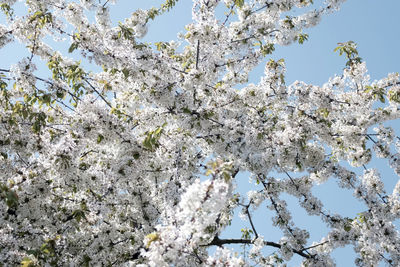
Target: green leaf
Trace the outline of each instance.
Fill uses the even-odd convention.
[[[139,152],[134,152],[133,154],[133,158],[136,160],[140,158],[140,156]]]
[[[73,211],[72,215],[73,217],[74,218],[75,218],[78,223],[83,219],[87,219],[86,218],[85,214],[83,210],[78,209],[78,210]]]
[[[123,68],[121,72],[123,73],[125,79],[127,79],[129,76],[129,70],[125,68],[124,69]]]
[[[299,44],[303,44],[304,42],[304,41],[308,40],[308,36],[309,38],[308,34],[299,34],[298,39]]]
[[[97,143],[99,144],[104,138],[104,136],[100,134],[99,134],[97,138]]]
[[[33,267],[34,265],[34,264],[33,260],[28,257],[24,257],[22,261],[21,262],[21,266],[19,267]]]
[[[231,176],[229,172],[224,171],[222,174],[223,177],[226,183],[227,182],[231,179]]]
[[[260,49],[263,56],[265,56],[271,54],[272,54],[273,51],[275,51],[275,48],[273,43],[268,43],[264,45],[262,44],[261,43],[261,47]]]
[[[163,11],[164,12],[168,11],[174,7],[178,1],[179,0],[166,0],[164,4],[161,5],[161,8]]]
[[[362,59],[358,56],[357,46],[355,42],[351,41],[347,41],[349,42],[339,43],[338,42],[338,47],[335,48],[334,51],[335,52],[339,51],[339,55],[340,55],[346,54],[346,58],[349,60],[346,62],[346,66],[350,66],[355,63],[361,63]]]
[[[85,267],[89,267],[90,265],[90,261],[92,261],[92,260],[88,255],[84,255],[83,258],[82,262],[81,263],[82,265],[81,266]]]
[[[9,4],[5,3],[1,3],[3,4],[0,4],[0,8],[7,17],[10,17],[14,15],[13,9],[11,8]]]
[[[186,107],[185,108],[184,107],[182,111],[184,112],[182,113],[188,114],[192,114],[192,111]]]
[[[396,90],[390,90],[388,93],[389,100],[397,103],[400,103],[400,91]]]
[[[159,12],[158,9],[157,9],[153,7],[154,8],[152,8],[148,10],[148,19],[146,20],[150,19],[154,20],[154,19],[158,14],[159,16]]]
[[[147,241],[146,248],[149,248],[152,242],[157,241],[159,238],[159,236],[157,232],[155,232],[148,234],[146,237]]]
[[[344,228],[345,231],[348,232],[350,231],[352,227],[349,225],[345,225]]]
[[[78,48],[79,44],[77,42],[73,42],[69,48],[68,51],[68,53],[72,53],[74,50]]]
[[[244,4],[244,0],[235,0],[235,2],[234,2],[237,7],[242,8]]]
[[[146,136],[142,144],[143,144],[144,148],[145,148],[152,151],[154,150],[154,148],[158,147],[158,140],[160,139],[163,129],[167,124],[168,123],[164,123],[164,124],[153,131],[146,132]]]
[[[13,191],[9,190],[11,191],[6,192],[6,203],[9,208],[16,208],[18,205],[18,198],[17,194]]]

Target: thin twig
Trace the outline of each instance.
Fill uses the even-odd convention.
[[[249,210],[249,205],[250,207],[251,201],[246,207],[246,212],[249,219],[250,224],[254,233],[256,238],[258,238],[258,234],[253,223]]]
[[[233,11],[234,6],[235,8],[236,3],[233,3],[231,7],[230,6],[230,11],[229,12],[226,16],[225,21],[224,19],[223,25],[225,25]]]
[[[96,92],[101,99],[111,108],[112,108],[112,106],[103,96],[98,90],[97,92],[97,90],[86,78],[85,82],[90,86],[92,90]]]
[[[314,245],[304,248],[301,250],[303,251],[317,247],[323,245],[327,243],[329,243],[329,241],[324,241],[324,242]]]
[[[200,50],[200,40],[198,40],[197,43],[197,48],[196,63],[196,67],[195,67],[197,71],[198,67]]]

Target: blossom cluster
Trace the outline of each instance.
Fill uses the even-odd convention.
[[[349,60],[342,74],[334,76],[320,86],[297,81],[290,85],[285,84],[285,60],[270,60],[265,64],[263,76],[257,84],[249,83],[249,73],[279,46],[307,40],[307,28],[316,26],[323,16],[339,9],[344,0],[328,0],[321,4],[308,0],[193,0],[192,21],[176,41],[149,44],[141,41],[153,19],[172,9],[178,0],[167,0],[161,7],[136,11],[117,25],[110,16],[110,8],[119,1],[26,0],[26,15],[13,11],[16,0],[0,0],[0,7],[7,20],[0,27],[0,47],[16,41],[23,43],[29,54],[10,66],[0,66],[0,262],[7,266],[192,266],[246,266],[256,263],[262,266],[275,266],[288,262],[296,255],[302,257],[302,266],[335,266],[331,253],[337,248],[352,244],[357,255],[356,264],[360,266],[377,266],[381,261],[395,267],[400,265],[400,236],[394,222],[400,218],[400,182],[389,192],[378,169],[368,167],[374,156],[386,159],[396,174],[400,176],[400,144],[394,130],[385,123],[400,118],[400,76],[394,73],[378,81],[370,81],[366,63],[361,60],[353,42],[341,43],[337,49]],[[362,201],[366,208],[350,218],[330,212],[314,194],[312,188],[331,179],[335,180],[341,189],[352,191],[356,201]],[[284,199],[285,194],[295,197],[308,216],[318,216],[330,232],[320,240],[310,240],[309,230],[298,227]],[[282,236],[279,240],[268,240],[268,235],[261,235],[251,217],[263,207],[273,213],[270,219]],[[242,237],[222,238],[222,233],[230,224],[238,206],[243,209],[240,216],[249,223],[249,230],[242,230]],[[242,196],[235,187],[239,172],[249,172],[255,187]],[[251,247],[248,257],[231,250],[229,244],[240,244]],[[51,42],[68,39],[68,53],[56,51]],[[78,53],[83,60],[103,70],[89,71],[90,67],[71,58]],[[48,69],[49,78],[38,74],[42,67]],[[274,253],[265,253],[266,246],[275,249]]]

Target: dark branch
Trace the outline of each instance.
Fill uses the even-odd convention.
[[[252,244],[253,242],[252,240],[248,239],[219,239],[217,235],[209,244],[205,245],[206,246],[210,246],[214,245],[218,246],[222,246],[226,244]],[[273,247],[281,249],[281,244],[269,241],[264,241],[264,245]],[[292,249],[293,252],[305,258],[312,258],[312,256],[310,255],[308,255],[303,252],[298,250]]]
[[[90,86],[92,90],[96,92],[98,95],[107,105],[108,106],[111,108],[112,108],[112,106],[104,97],[90,82],[86,79],[85,78],[85,82]]]
[[[196,71],[198,68],[199,59],[200,49],[200,40],[198,40],[197,43],[197,48],[196,63]]]
[[[246,206],[246,212],[249,219],[249,221],[251,225],[251,226],[256,238],[258,238],[258,234],[253,223],[249,210],[250,205],[252,203],[249,203],[249,205]]]

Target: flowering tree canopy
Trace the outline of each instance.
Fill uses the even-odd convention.
[[[383,123],[400,117],[400,83],[398,74],[391,74],[378,81],[370,81],[365,63],[360,59],[354,42],[339,43],[336,51],[348,60],[343,72],[319,86],[297,81],[291,85],[285,84],[285,65],[283,60],[270,60],[265,66],[264,74],[256,85],[248,81],[249,73],[279,46],[307,40],[306,29],[318,24],[322,16],[337,11],[344,0],[327,0],[323,3],[304,0],[193,0],[192,21],[176,41],[149,44],[141,41],[149,24],[159,16],[173,8],[178,0],[168,0],[160,6],[147,10],[137,10],[116,26],[110,21],[109,10],[114,1],[25,0],[26,14],[15,11],[16,0],[0,0],[0,8],[6,18],[0,26],[0,47],[15,42],[23,43],[29,54],[13,65],[0,67],[0,266],[246,266],[250,265],[277,266],[297,255],[302,259],[302,266],[335,266],[331,253],[337,248],[352,245],[357,254],[356,265],[376,267],[379,262],[400,267],[400,236],[393,222],[400,217],[400,181],[390,192],[386,192],[379,170],[367,167],[373,156],[387,159],[395,172],[400,175],[400,144],[392,129]],[[349,218],[330,212],[312,192],[313,186],[335,180],[341,188],[354,191],[354,197],[367,206],[356,217]],[[296,198],[309,216],[318,216],[330,232],[320,240],[310,240],[308,230],[299,228],[281,195],[288,194]],[[263,208],[271,209],[273,226],[283,234],[279,240],[271,240],[259,234],[259,226],[253,222],[252,215]],[[241,217],[248,221],[249,229],[229,239],[222,238],[221,233],[230,223],[237,207],[242,209]],[[239,171],[250,173],[254,190],[242,196],[235,187]],[[245,258],[229,248],[229,244],[242,244],[251,248]],[[60,53],[51,43],[68,39],[69,53]],[[79,52],[84,64],[71,57]],[[263,252],[268,247],[276,249],[273,254]],[[48,77],[39,73],[44,67],[49,73]],[[275,173],[283,174],[287,178],[276,178]],[[90,66],[102,67],[93,71]]]

